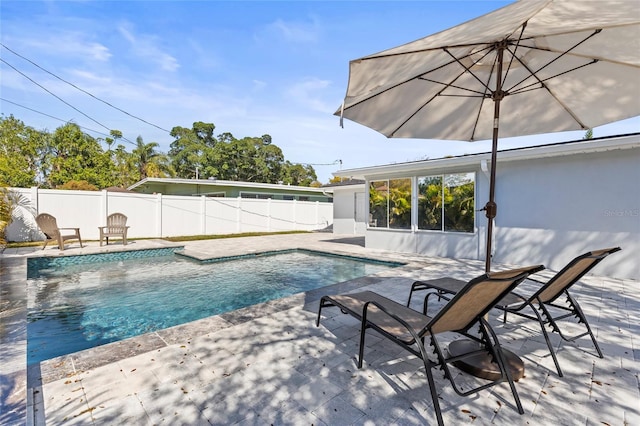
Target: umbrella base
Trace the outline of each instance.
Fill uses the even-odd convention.
[[[500,370],[497,364],[493,362],[490,353],[484,353],[478,354],[453,363],[457,368],[474,376],[490,380],[496,380],[500,378]],[[506,361],[506,365],[514,381],[517,381],[524,376],[524,362],[514,353],[508,350],[504,349],[502,351]],[[479,349],[479,344],[473,341],[464,339],[451,342],[448,347],[448,351],[451,356],[459,356]]]

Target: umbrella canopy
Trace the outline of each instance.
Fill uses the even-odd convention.
[[[489,201],[485,207],[489,222],[487,232],[486,270],[490,270],[491,237],[496,208],[494,200],[496,159],[498,135],[507,137],[585,129],[640,115],[640,8],[636,1],[522,0],[460,25],[422,39],[372,55],[351,61],[347,93],[342,107],[336,114],[369,127],[391,138],[414,138],[470,141],[493,139]]]

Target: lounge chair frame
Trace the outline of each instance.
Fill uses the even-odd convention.
[[[127,218],[128,217],[121,213],[112,213],[107,218],[107,225],[99,227],[100,239],[100,246],[102,246],[104,240],[108,246],[109,241],[109,237],[121,237],[123,245],[127,245],[127,234],[129,226],[126,226]]]
[[[586,317],[578,302],[569,292],[569,288],[577,282],[607,256],[621,250],[620,246],[585,253],[575,258],[549,280],[545,282],[531,277],[526,280],[540,284],[540,288],[529,297],[525,297],[515,292],[511,292],[496,304],[495,308],[503,311],[503,322],[507,321],[507,314],[511,313],[538,322],[559,376],[563,378],[563,372],[559,363],[556,352],[547,332],[546,326],[550,327],[552,332],[556,332],[564,341],[571,342],[585,336],[589,336],[600,358],[604,357]],[[427,294],[424,300],[423,313],[427,313],[429,297],[433,295],[448,300],[447,295],[455,294],[463,283],[451,281],[447,282],[442,281],[438,283],[438,288],[434,288],[430,283],[417,281],[413,283],[407,305],[410,303],[413,292],[424,290],[437,290]],[[569,336],[563,332],[558,322],[571,317],[577,318],[578,324],[583,323],[586,331],[577,335]],[[567,297],[564,304],[557,303],[563,294]],[[531,309],[533,315],[522,312],[527,306]]]
[[[483,317],[497,301],[507,294],[530,274],[542,270],[543,266],[537,265],[526,268],[485,274],[470,281],[432,318],[376,293],[368,291],[357,293],[322,297],[319,306],[316,327],[320,324],[322,308],[333,306],[339,307],[343,313],[351,315],[361,321],[358,361],[358,369],[363,366],[366,330],[371,328],[421,359],[424,365],[438,424],[443,426],[443,421],[434,379],[432,369],[437,367],[441,368],[457,394],[467,396],[506,381],[509,385],[519,414],[524,413],[514,382],[505,360],[500,343],[494,331]],[[499,367],[500,377],[487,383],[466,390],[460,389],[448,365],[469,357],[488,352]],[[445,332],[456,332],[478,343],[478,350],[456,356],[446,356],[438,340],[438,335]],[[436,361],[429,359],[425,344],[427,340],[436,355]],[[476,333],[470,330],[477,328]]]
[[[62,228],[58,227],[56,217],[46,213],[41,213],[36,218],[36,222],[45,236],[45,243],[42,249],[43,251],[49,242],[53,241],[57,242],[60,250],[64,252],[64,242],[68,240],[78,240],[82,249],[83,246],[79,228]],[[71,231],[74,233],[66,233],[62,231]]]

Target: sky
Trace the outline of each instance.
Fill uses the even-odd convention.
[[[334,112],[339,108],[347,89],[349,61],[430,35],[506,5],[512,1],[112,1],[1,1],[0,6],[0,112],[6,117],[12,115],[35,129],[53,131],[69,120],[81,126],[85,132],[97,138],[107,138],[110,129],[122,130],[125,140],[120,140],[130,152],[138,135],[147,143],[158,142],[160,151],[167,153],[173,139],[169,133],[174,126],[191,127],[197,120],[216,124],[215,135],[230,132],[237,138],[271,135],[273,143],[282,149],[286,161],[313,165],[320,181],[325,184],[339,170],[490,151],[491,141],[465,142],[389,138],[347,119],[342,129]],[[581,139],[585,131],[577,131],[500,140],[502,149]],[[593,129],[594,137],[639,132],[639,117]]]

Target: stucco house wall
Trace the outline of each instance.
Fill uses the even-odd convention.
[[[542,263],[549,269],[558,270],[574,257],[587,251],[614,246],[622,246],[622,251],[613,255],[594,270],[594,274],[618,278],[640,279],[640,133],[625,136],[542,146],[500,152],[498,156],[496,195],[498,211],[494,226],[493,263],[520,265]],[[366,179],[365,189],[374,180],[411,177],[413,181],[412,197],[417,200],[416,177],[440,173],[475,172],[475,227],[473,233],[457,233],[417,230],[416,225],[407,230],[366,227],[365,244],[369,248],[421,253],[434,256],[481,260],[485,258],[487,220],[481,210],[488,198],[489,184],[489,153],[339,171],[337,175]],[[334,203],[334,219],[343,201],[337,194]],[[413,208],[417,211],[417,201],[413,200]],[[414,224],[418,215],[414,211]]]

